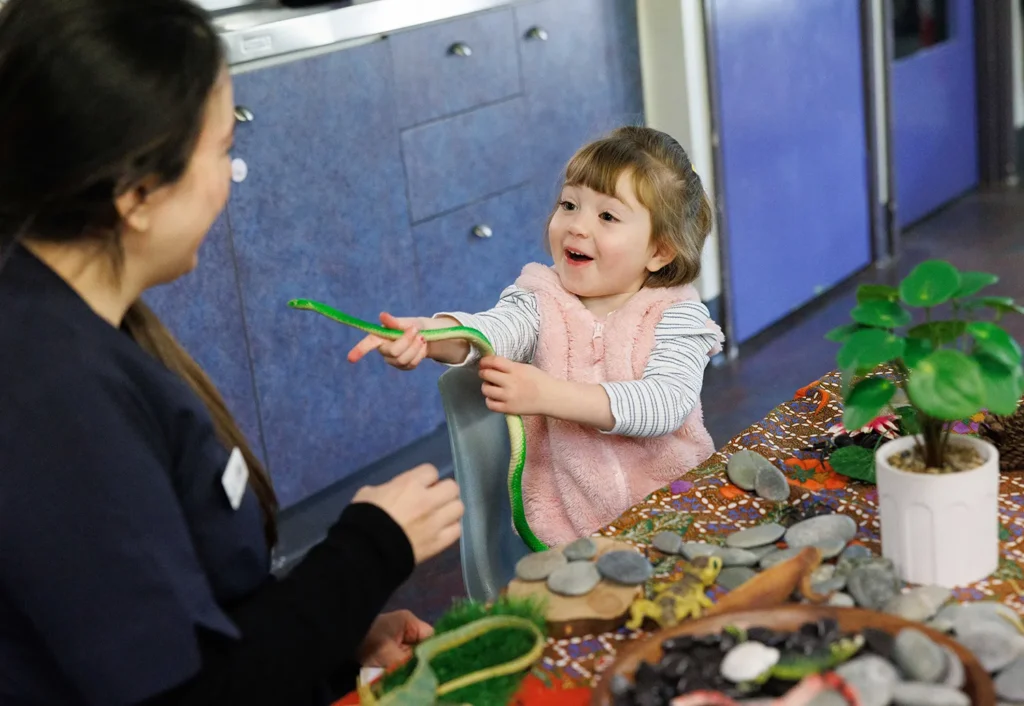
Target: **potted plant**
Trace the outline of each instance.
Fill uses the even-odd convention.
[[[843,344],[836,357],[843,378],[844,400],[843,427],[853,430],[865,426],[886,410],[900,389],[906,405],[898,410],[906,436],[884,442],[874,451],[883,555],[892,560],[901,577],[908,582],[953,587],[981,580],[998,568],[998,452],[992,444],[972,436],[951,433],[952,426],[986,409],[997,414],[1013,413],[1024,390],[1021,347],[998,323],[1006,313],[1024,313],[1010,298],[979,295],[999,278],[982,272],[961,272],[947,261],[933,260],[919,264],[898,286],[864,285],[858,289],[856,306],[851,312],[852,323],[830,331],[826,338]],[[889,367],[879,375],[879,366]],[[912,310],[920,313],[916,322]]]

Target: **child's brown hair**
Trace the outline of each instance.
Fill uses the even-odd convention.
[[[615,198],[617,181],[624,172],[631,172],[637,198],[650,213],[653,241],[660,246],[669,248],[674,255],[672,261],[648,277],[646,286],[667,287],[688,284],[696,280],[700,273],[702,249],[713,224],[712,207],[700,179],[683,147],[668,134],[648,127],[624,126],[581,148],[570,160],[565,170],[564,186],[582,186]]]

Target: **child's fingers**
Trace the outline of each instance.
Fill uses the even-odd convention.
[[[507,413],[508,408],[506,403],[502,401],[495,400],[488,398],[484,400],[488,409],[494,412],[503,413]]]
[[[421,337],[416,336],[408,343],[408,347],[397,357],[398,364],[403,367],[407,367],[413,364],[418,359],[422,359],[422,354],[426,348],[426,343]]]
[[[407,361],[411,359],[414,353],[408,353],[411,348],[413,348],[417,339],[418,333],[415,329],[410,329],[405,331],[401,337],[392,341],[389,341],[380,346],[380,350],[383,355],[390,360],[398,361],[405,357]]]
[[[481,368],[479,372],[479,377],[486,382],[498,385],[505,379],[506,373],[491,369],[485,369]]]
[[[483,395],[489,400],[500,401],[507,401],[507,392],[505,389],[493,384],[485,382],[481,387]]]
[[[381,347],[386,341],[374,335],[367,335],[354,346],[348,354],[348,358],[349,362],[354,363],[358,361],[368,353]]]
[[[490,369],[507,373],[512,371],[512,362],[506,358],[495,355],[481,357],[480,364],[481,369]]]
[[[394,316],[387,312],[382,312],[380,315],[381,322],[385,327],[400,330],[408,330],[416,325],[417,321],[415,318],[399,318]]]

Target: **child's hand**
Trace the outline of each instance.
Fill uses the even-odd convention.
[[[521,415],[546,414],[547,395],[553,386],[553,380],[548,374],[532,365],[514,362],[502,357],[494,356],[486,356],[480,360],[480,376],[484,381],[482,388],[488,409],[496,412]]]
[[[388,328],[399,329],[405,332],[400,339],[392,341],[371,334],[364,338],[352,348],[348,355],[349,362],[355,363],[372,350],[377,349],[388,364],[403,370],[413,370],[428,355],[428,344],[418,332],[424,327],[422,318],[397,318],[385,312],[380,315],[381,324]]]

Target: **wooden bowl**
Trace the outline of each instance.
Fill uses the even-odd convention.
[[[613,701],[610,691],[610,683],[613,675],[620,674],[631,680],[640,662],[657,663],[662,657],[661,643],[666,639],[683,635],[720,634],[726,626],[732,625],[743,628],[760,627],[781,631],[795,631],[803,624],[830,617],[836,620],[841,631],[845,633],[857,633],[869,627],[894,635],[904,628],[915,628],[942,646],[950,648],[962,661],[966,671],[966,683],[963,690],[969,695],[972,704],[996,704],[993,682],[988,674],[969,651],[950,637],[918,623],[911,622],[897,616],[863,609],[795,604],[769,610],[744,611],[722,614],[683,623],[671,629],[656,632],[648,638],[639,640],[621,653],[603,673],[594,690],[592,706],[611,706]]]

